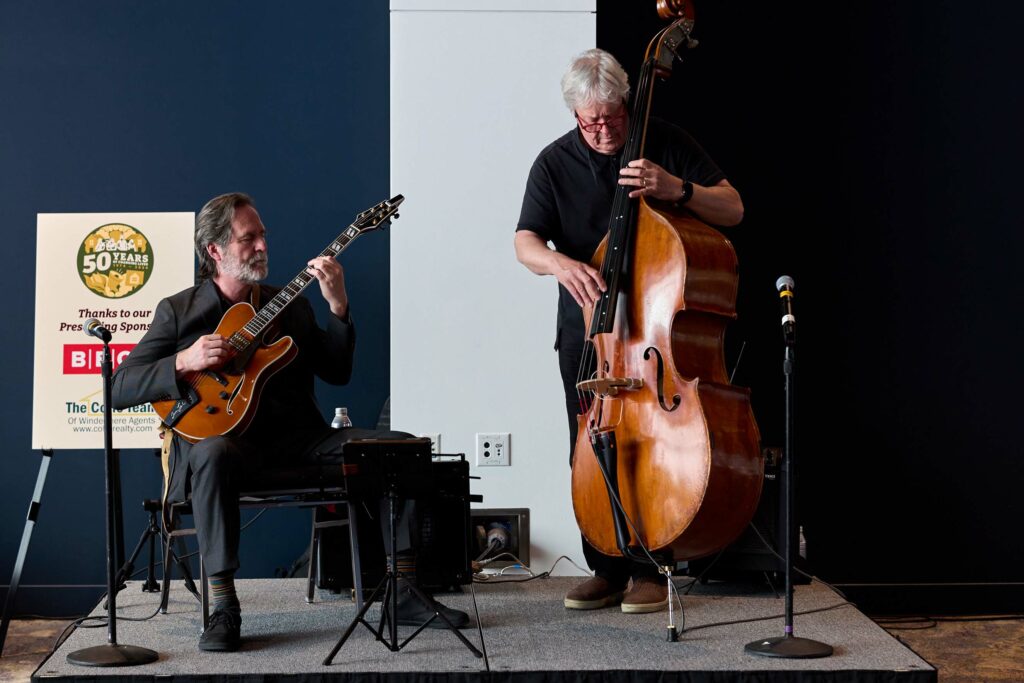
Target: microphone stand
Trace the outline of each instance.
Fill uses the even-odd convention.
[[[84,666],[133,666],[151,663],[158,659],[158,653],[150,649],[129,645],[118,645],[116,633],[116,599],[117,595],[116,572],[117,562],[115,544],[116,527],[117,521],[114,508],[116,492],[115,487],[119,482],[118,465],[112,444],[112,413],[111,402],[112,360],[109,345],[111,338],[110,332],[97,324],[89,333],[102,339],[104,348],[101,365],[103,387],[106,514],[107,577],[107,613],[108,631],[107,644],[82,649],[69,653],[66,658],[69,664]]]
[[[746,644],[744,650],[751,655],[781,658],[818,658],[832,656],[833,648],[829,645],[813,640],[794,636],[792,567],[793,561],[793,537],[795,474],[794,443],[795,424],[794,420],[795,400],[795,319],[791,313],[783,318],[785,353],[783,367],[785,378],[785,436],[784,477],[786,491],[784,508],[785,546],[785,623],[783,636],[762,639]],[[791,297],[791,293],[781,296]]]

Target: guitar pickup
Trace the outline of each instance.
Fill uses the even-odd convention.
[[[205,374],[210,377],[223,386],[227,386],[228,382],[227,378],[220,374],[212,371],[206,371]]]
[[[199,403],[200,399],[198,394],[193,387],[188,386],[184,397],[176,401],[164,420],[164,424],[169,428],[173,428],[190,409]]]

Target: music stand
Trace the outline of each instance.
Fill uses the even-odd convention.
[[[384,576],[323,662],[325,666],[329,665],[359,624],[365,626],[389,651],[396,652],[403,648],[436,619],[440,618],[451,632],[479,659],[484,655],[468,640],[418,587],[414,581],[407,580],[406,585],[421,603],[435,613],[403,641],[399,642],[397,617],[398,581],[404,577],[397,567],[397,501],[425,497],[433,489],[431,479],[432,465],[429,439],[389,440],[376,440],[368,439],[349,442],[342,449],[342,466],[346,476],[346,491],[350,500],[378,500],[388,498],[389,558]],[[378,596],[382,596],[380,620],[376,628],[365,619],[365,615]]]

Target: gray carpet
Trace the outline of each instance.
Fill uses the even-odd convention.
[[[552,578],[521,584],[477,584],[477,599],[492,672],[549,672],[549,679],[564,671],[578,679],[581,672],[764,672],[753,680],[772,680],[775,672],[803,672],[801,680],[818,680],[812,672],[861,672],[860,676],[819,680],[936,680],[933,668],[850,605],[796,617],[796,635],[829,643],[836,651],[831,658],[786,661],[744,654],[743,645],[756,639],[782,635],[784,619],[702,628],[706,624],[782,614],[785,602],[771,593],[737,591],[735,586],[700,586],[684,599],[685,628],[678,643],[665,642],[667,612],[627,616],[616,608],[582,612],[563,609],[562,596],[578,579]],[[177,582],[172,589],[170,613],[139,622],[118,620],[118,642],[158,650],[160,661],[146,666],[118,669],[92,669],[69,665],[64,657],[71,651],[106,642],[106,629],[78,629],[38,670],[35,678],[129,676],[136,680],[152,677],[307,675],[311,680],[326,674],[383,673],[473,673],[484,666],[447,630],[426,630],[399,653],[388,652],[363,626],[358,628],[328,668],[320,664],[355,613],[354,605],[342,597],[320,592],[314,604],[304,602],[305,582],[298,579],[239,580],[238,588],[243,607],[243,649],[236,653],[204,653],[195,648],[201,624],[198,604]],[[139,617],[154,612],[159,595],[141,593],[137,581],[119,595],[119,615]],[[794,605],[797,612],[839,604],[843,600],[826,587],[797,586]],[[438,596],[448,605],[474,613],[468,586],[463,594]],[[476,629],[462,631],[479,647]],[[684,624],[676,614],[677,629]]]

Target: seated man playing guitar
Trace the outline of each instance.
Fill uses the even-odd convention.
[[[175,433],[169,457],[167,501],[191,500],[200,550],[207,569],[215,609],[198,647],[212,651],[234,651],[240,645],[240,608],[232,580],[238,568],[240,522],[237,494],[248,470],[291,464],[340,462],[341,445],[350,440],[365,438],[408,438],[410,434],[350,428],[335,430],[327,426],[314,396],[314,375],[333,385],[347,384],[351,374],[355,338],[342,266],[332,257],[322,255],[309,261],[306,272],[315,277],[330,308],[326,329],[319,327],[308,299],[298,295],[276,315],[264,340],[290,335],[294,342],[294,358],[271,375],[252,398],[252,411],[241,434],[216,435],[198,440]],[[189,395],[189,379],[199,373],[213,374],[237,355],[235,339],[218,334],[218,324],[232,305],[249,301],[258,311],[262,302],[270,302],[280,290],[258,283],[268,275],[266,231],[250,197],[235,192],[210,199],[197,216],[195,238],[201,283],[160,301],[148,332],[119,367],[113,379],[112,406],[122,408],[149,402],[179,401]],[[433,615],[406,590],[400,594],[397,623],[418,625]],[[402,519],[404,544],[397,549],[400,571],[413,576],[415,559],[409,514]],[[469,623],[466,614],[437,605],[458,628]],[[220,410],[210,405],[207,412]]]

